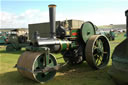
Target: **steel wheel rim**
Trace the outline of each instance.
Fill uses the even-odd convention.
[[[97,69],[101,69],[105,67],[106,67],[107,63],[108,64],[110,57],[110,46],[108,41],[106,37],[101,35],[94,35],[90,37],[86,45],[85,53],[86,57],[86,60],[89,65],[93,68]]]

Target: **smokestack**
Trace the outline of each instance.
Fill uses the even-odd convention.
[[[126,33],[128,39],[128,10],[125,11],[126,21]]]
[[[49,17],[50,21],[50,34],[51,34],[50,38],[56,38],[55,31],[56,33],[56,19],[55,21],[56,17],[56,5],[52,4],[50,4],[49,6],[48,4],[49,10],[49,15],[50,19]]]

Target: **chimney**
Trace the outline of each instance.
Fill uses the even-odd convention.
[[[50,19],[49,17],[50,21],[50,35],[51,33],[50,38],[56,38],[56,19],[55,21],[56,17],[56,5],[52,4],[50,4],[49,6],[48,4],[49,10],[49,15]]]

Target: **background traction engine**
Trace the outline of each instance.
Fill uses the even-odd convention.
[[[22,49],[22,48],[27,46],[28,44],[29,46],[28,37],[26,34],[20,34],[19,36],[18,31],[20,29],[13,29],[15,30],[11,30],[11,34],[8,36],[8,40],[7,44],[6,51],[18,51]]]
[[[49,5],[50,25],[50,37],[48,38],[44,38],[40,37],[40,35],[38,31],[35,32],[33,37],[32,44],[32,45],[27,47],[27,51],[22,54],[19,58],[17,63],[15,67],[17,67],[18,71],[24,76],[31,79],[39,82],[42,83],[46,82],[46,81],[51,79],[55,76],[56,72],[59,68],[60,67],[57,63],[56,58],[50,53],[60,53],[62,54],[65,61],[68,64],[74,65],[82,63],[83,61],[87,61],[88,64],[95,69],[100,69],[105,67],[109,61],[110,52],[110,48],[109,43],[106,37],[101,35],[95,35],[95,26],[90,22],[84,22],[79,29],[73,29],[68,26],[69,27],[65,27],[60,23],[56,29],[55,15],[56,5]]]

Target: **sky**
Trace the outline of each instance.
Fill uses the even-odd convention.
[[[90,21],[96,25],[98,26],[100,25],[119,24],[125,24],[126,22],[125,16],[124,13],[128,8],[128,0],[0,0],[0,29],[7,28],[28,28],[28,24],[36,23],[49,22],[49,12],[48,5],[51,4],[55,4],[57,5],[56,10],[56,20],[60,20],[60,21],[68,19],[74,19],[86,21]]]

